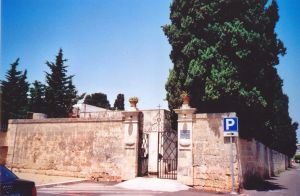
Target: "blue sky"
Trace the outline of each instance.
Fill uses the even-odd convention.
[[[118,93],[124,93],[127,100],[131,95],[140,97],[139,107],[144,109],[155,108],[160,104],[167,109],[164,86],[168,75],[169,70],[172,66],[169,56],[171,48],[161,28],[162,25],[169,23],[169,6],[172,0],[2,0],[1,19],[1,65],[0,79],[3,79],[10,63],[20,57],[20,69],[27,69],[29,81],[39,80],[44,82],[44,71],[48,71],[45,61],[53,61],[60,47],[64,49],[64,55],[68,59],[69,73],[75,75],[74,81],[80,93],[102,92],[107,94],[112,104]],[[299,33],[300,14],[298,10],[300,3],[296,0],[279,0],[280,20],[277,26],[277,32],[287,48],[287,55],[282,58],[277,70],[284,81],[284,90],[290,98],[290,114],[294,120],[300,122],[300,93],[299,89],[300,79],[299,75],[300,67],[300,40]]]

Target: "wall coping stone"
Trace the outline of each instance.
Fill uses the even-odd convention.
[[[45,123],[73,123],[92,122],[96,122],[94,123],[101,122],[122,122],[124,118],[122,117],[117,117],[113,118],[98,118],[100,119],[94,118],[89,118],[91,119],[85,118],[56,118],[38,119],[11,119],[9,120],[9,124],[26,124]]]
[[[161,111],[170,112],[170,111],[166,109],[161,109],[163,108],[159,109],[158,108],[156,109],[142,109],[140,110],[141,112],[146,111],[144,112],[149,111],[159,111],[160,110]]]
[[[195,118],[198,119],[214,118],[218,118],[231,117],[236,117],[236,113],[234,112],[229,112],[227,113],[200,113],[195,115]]]

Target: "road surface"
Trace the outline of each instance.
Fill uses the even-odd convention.
[[[290,168],[286,171],[282,173],[278,176],[277,177],[273,177],[269,180],[257,187],[255,187],[255,190],[246,190],[243,195],[256,196],[300,196],[300,164],[296,164],[293,168]]]
[[[114,186],[114,184],[103,183],[83,182],[71,184],[65,185],[55,185],[57,186],[38,188],[37,192],[39,196],[52,196],[56,195],[67,196],[75,196],[84,195],[88,196],[107,195],[129,195],[134,195],[152,196],[156,195],[165,196],[177,195],[188,196],[196,196],[200,195],[207,196],[219,195],[221,194],[207,193],[202,192],[192,189],[183,191],[171,192],[158,191],[144,190],[137,190],[125,189],[120,187]],[[251,190],[244,190],[240,195],[247,196],[300,196],[300,164],[298,164],[290,169],[282,173],[278,176],[272,178],[268,180],[256,187]],[[225,195],[230,195],[228,194],[222,194]]]

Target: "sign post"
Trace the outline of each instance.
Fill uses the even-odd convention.
[[[224,118],[224,137],[230,137],[230,161],[232,182],[232,190],[231,194],[236,194],[236,192],[234,186],[235,182],[234,175],[234,168],[233,151],[233,137],[238,137],[238,118],[234,117],[230,118]]]

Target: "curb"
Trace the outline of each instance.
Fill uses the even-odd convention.
[[[81,180],[76,180],[63,182],[53,183],[46,184],[36,185],[37,190],[38,189],[43,188],[47,188],[59,185],[68,185],[75,184],[81,182],[87,182],[91,180],[85,179]]]

